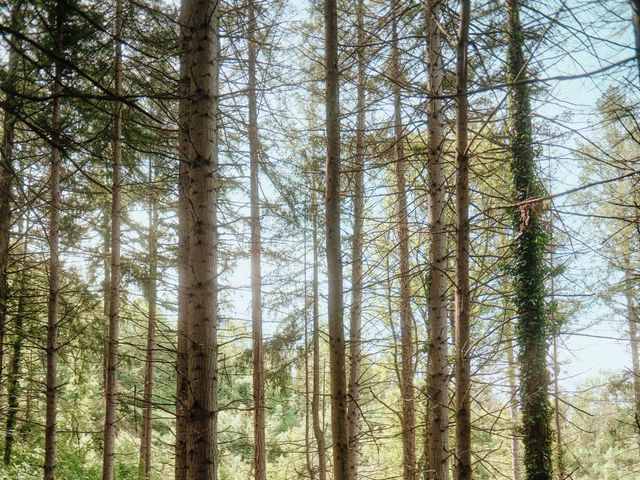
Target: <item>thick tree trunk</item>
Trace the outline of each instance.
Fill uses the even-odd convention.
[[[429,479],[434,480],[447,480],[449,475],[448,460],[449,456],[448,445],[449,420],[448,415],[448,380],[449,376],[447,360],[448,330],[446,287],[446,272],[447,264],[446,251],[445,214],[444,210],[446,182],[444,173],[443,136],[443,108],[441,99],[431,97],[428,101],[428,146],[427,155],[429,175],[429,187],[430,259],[429,273],[430,277],[429,292],[428,391],[430,405],[429,426]],[[441,35],[438,24],[442,6],[441,0],[427,0],[426,24],[427,34],[427,57],[429,88],[429,95],[438,96],[442,94],[443,71],[441,45]]]
[[[259,172],[260,174],[259,149],[258,114],[256,84],[256,70],[258,45],[256,37],[257,24],[254,8],[253,0],[250,0],[248,6],[248,85],[250,172],[251,222],[251,281],[252,303],[252,347],[254,420],[254,480],[266,480],[265,409],[264,360],[262,329],[262,309],[261,242],[260,198]]]
[[[637,437],[638,445],[640,448],[640,362],[639,349],[638,324],[640,321],[637,308],[634,301],[633,290],[634,283],[631,259],[629,251],[630,247],[630,242],[626,245],[627,251],[623,254],[625,272],[624,285],[627,321],[628,323],[632,360],[634,396],[634,405],[635,423],[637,427]]]
[[[392,37],[391,50],[391,73],[394,104],[394,157],[396,181],[397,223],[397,230],[399,246],[400,269],[399,273],[400,287],[400,306],[401,380],[403,460],[403,480],[415,480],[416,476],[415,413],[414,404],[414,345],[413,332],[414,328],[411,305],[411,284],[409,254],[409,237],[406,184],[406,160],[404,150],[404,135],[401,112],[401,94],[402,70],[400,64],[400,53],[398,43],[398,24],[401,11],[398,1],[393,0],[391,7]]]
[[[187,480],[187,421],[186,414],[188,407],[188,356],[189,342],[188,338],[189,310],[188,290],[189,286],[189,238],[191,230],[188,197],[189,181],[188,177],[189,123],[190,100],[189,95],[191,81],[190,76],[190,46],[191,30],[188,24],[191,4],[190,0],[184,0],[181,5],[180,14],[180,71],[179,90],[178,149],[179,164],[178,173],[178,215],[179,227],[178,250],[178,312],[177,335],[176,368],[176,435],[175,458],[175,480]]]
[[[122,184],[121,175],[122,153],[122,103],[120,99],[122,92],[122,49],[121,40],[123,16],[123,9],[122,0],[116,0],[115,27],[115,91],[116,99],[114,103],[112,141],[113,168],[112,175],[111,230],[111,269],[109,303],[109,319],[107,340],[108,344],[105,395],[105,415],[102,480],[113,480],[115,475],[115,446],[118,402],[117,395],[118,386],[117,381],[121,281],[120,258],[121,212],[121,192]]]
[[[217,214],[219,177],[218,148],[219,48],[218,1],[213,0],[183,0],[189,4],[188,11],[190,84],[188,122],[189,143],[188,156],[188,197],[190,233],[189,238],[188,289],[189,301],[188,359],[189,399],[187,406],[187,480],[216,480],[218,463],[217,440],[218,391],[217,352],[218,305],[218,235]]]
[[[326,445],[323,426],[321,419],[321,400],[320,363],[320,338],[319,315],[319,266],[318,223],[318,207],[316,201],[315,190],[312,194],[312,204],[311,208],[312,212],[313,232],[313,278],[312,282],[313,296],[313,370],[312,417],[313,429],[318,451],[318,476],[319,480],[326,480]]]
[[[10,39],[8,64],[7,65],[7,76],[3,86],[7,108],[4,108],[4,115],[2,129],[2,143],[0,147],[0,387],[4,382],[4,357],[5,329],[7,322],[8,282],[8,272],[10,237],[12,192],[12,185],[14,177],[13,162],[14,136],[16,120],[16,115],[10,110],[17,108],[17,101],[14,92],[17,82],[17,73],[19,54],[15,47],[18,41],[14,33]],[[18,30],[21,23],[20,2],[15,2],[11,12],[10,26],[14,30]]]
[[[349,347],[350,359],[347,416],[348,420],[349,460],[349,480],[357,480],[358,476],[359,449],[360,387],[361,361],[361,333],[363,269],[363,235],[364,213],[364,180],[365,158],[365,86],[366,76],[364,17],[364,0],[358,0],[357,7],[357,60],[358,64],[357,83],[357,105],[355,167],[353,211],[354,218],[352,248],[352,269],[351,273],[352,293],[352,303],[350,313],[350,332]]]
[[[331,416],[333,447],[333,480],[347,480],[349,471],[349,451],[347,427],[347,397],[345,371],[345,339],[343,321],[343,289],[340,220],[340,139],[339,94],[338,43],[337,7],[336,0],[324,0],[325,33],[325,63],[326,85],[325,94],[327,147],[326,160],[326,191],[325,195],[326,217],[326,242],[328,289],[328,312],[331,383]]]
[[[469,260],[469,168],[468,145],[468,67],[467,56],[470,16],[470,0],[460,0],[460,18],[456,56],[456,92],[457,96],[456,141],[456,277],[455,300],[455,372],[456,388],[455,392],[456,432],[456,476],[458,480],[470,480],[472,475],[471,450],[471,379],[470,374],[471,362]]]
[[[55,51],[58,57],[54,62],[54,78],[52,115],[51,119],[52,139],[52,154],[50,170],[50,202],[49,235],[48,241],[50,250],[49,265],[49,284],[48,307],[46,362],[46,407],[45,430],[44,480],[55,480],[56,470],[57,396],[58,391],[57,378],[58,324],[58,303],[61,269],[59,255],[60,208],[61,146],[61,96],[63,88],[62,83],[63,26],[64,22],[64,6],[60,1],[56,4],[55,21]]]
[[[154,386],[154,356],[156,345],[157,293],[158,269],[158,231],[159,225],[157,201],[153,193],[149,205],[149,219],[148,248],[149,270],[147,290],[148,308],[147,340],[146,351],[143,403],[143,417],[140,456],[140,477],[149,480],[151,477],[152,457],[151,453],[152,443],[153,390]],[[153,183],[155,166],[151,165],[149,169],[149,180]]]
[[[518,320],[517,332],[521,381],[522,429],[524,448],[524,460],[527,480],[550,480],[552,476],[552,448],[551,409],[549,399],[549,374],[546,361],[548,347],[547,340],[548,331],[545,307],[545,274],[543,260],[546,233],[541,218],[543,209],[539,203],[529,201],[543,194],[535,169],[535,160],[532,142],[532,132],[530,98],[530,87],[521,81],[526,79],[526,61],[524,57],[524,35],[520,21],[518,0],[507,0],[507,10],[509,43],[507,69],[507,82],[511,85],[509,91],[510,148],[514,189],[519,206],[514,213],[515,235],[514,242],[513,279],[516,313]]]

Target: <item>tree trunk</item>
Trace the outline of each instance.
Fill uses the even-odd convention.
[[[261,244],[260,195],[259,175],[260,171],[259,156],[259,143],[257,98],[256,87],[256,70],[258,45],[256,37],[257,25],[253,0],[250,0],[248,6],[248,81],[250,171],[251,219],[251,281],[252,303],[252,347],[254,420],[254,480],[266,480],[265,409],[264,360],[262,329],[262,309]]]
[[[59,0],[56,5],[55,22],[54,46],[57,57],[54,61],[54,72],[53,101],[51,122],[52,136],[52,154],[50,170],[50,202],[49,235],[48,241],[50,250],[49,265],[49,285],[48,308],[46,362],[46,408],[45,431],[44,473],[44,480],[55,480],[56,468],[57,396],[58,391],[57,378],[58,320],[58,302],[61,270],[59,257],[60,201],[61,153],[60,143],[61,139],[61,113],[62,75],[63,65],[61,59],[63,52],[63,42],[64,6]]]
[[[179,159],[178,176],[178,215],[179,227],[178,250],[178,312],[177,335],[176,368],[176,434],[175,457],[175,480],[187,480],[187,420],[186,415],[188,408],[188,358],[189,342],[188,338],[189,324],[189,302],[188,298],[189,280],[189,238],[191,229],[188,198],[189,182],[188,176],[189,124],[190,101],[189,94],[191,81],[190,76],[190,43],[191,31],[188,24],[191,5],[190,0],[183,0],[180,10],[180,60],[178,138],[178,155]]]
[[[321,419],[321,405],[320,400],[321,396],[320,383],[320,338],[319,315],[319,276],[318,215],[318,207],[316,201],[315,189],[312,193],[312,200],[313,242],[313,325],[313,372],[312,417],[313,429],[318,451],[318,470],[319,480],[326,480],[326,444]]]
[[[396,181],[397,223],[399,246],[400,269],[399,273],[400,287],[400,323],[401,367],[400,382],[402,402],[403,476],[404,480],[415,480],[416,476],[415,415],[414,404],[414,359],[413,320],[411,306],[411,284],[409,254],[409,235],[406,190],[406,160],[404,152],[404,136],[401,112],[401,92],[402,72],[400,64],[400,53],[398,45],[398,24],[401,11],[398,1],[393,0],[391,7],[392,34],[391,53],[391,73],[394,103],[394,157]]]
[[[149,204],[149,221],[148,244],[149,271],[147,288],[148,306],[148,316],[147,337],[143,402],[143,418],[140,457],[140,477],[146,480],[151,478],[152,455],[151,457],[152,438],[153,389],[154,385],[154,356],[156,345],[157,292],[158,272],[158,230],[159,226],[158,207],[155,193],[151,193],[151,198]],[[150,159],[149,176],[150,183],[155,180],[155,162]]]
[[[469,168],[468,145],[468,72],[467,51],[469,38],[470,8],[470,0],[460,0],[460,18],[456,56],[456,92],[457,96],[456,139],[456,277],[455,300],[455,376],[456,388],[455,392],[456,432],[456,476],[458,480],[470,480],[472,475],[471,448],[471,379],[470,375],[471,361],[470,313],[469,260]]]
[[[17,100],[12,92],[16,89],[19,53],[14,46],[18,43],[16,35],[12,34],[10,40],[6,79],[3,86],[5,93],[5,104],[2,131],[2,143],[0,147],[0,387],[3,383],[4,350],[5,338],[5,327],[7,323],[8,281],[8,271],[11,221],[12,185],[14,177],[13,162],[14,136],[16,120],[16,116],[11,110],[17,108]],[[18,30],[21,23],[20,2],[15,2],[11,12],[10,26],[14,30]]]
[[[631,0],[632,12],[632,20],[634,32],[634,40],[636,60],[638,70],[638,74],[640,78],[640,0]]]
[[[509,96],[510,148],[514,189],[519,206],[514,213],[515,235],[514,242],[513,279],[516,314],[518,319],[517,334],[519,345],[519,361],[521,369],[522,430],[524,447],[524,460],[527,480],[550,480],[552,476],[552,449],[551,410],[548,391],[549,385],[549,374],[546,363],[548,330],[545,306],[545,271],[543,260],[546,242],[546,233],[540,217],[543,213],[541,205],[529,201],[544,194],[535,170],[535,161],[532,139],[530,96],[530,87],[522,81],[526,79],[526,62],[524,56],[524,35],[520,21],[518,0],[507,0],[507,10],[509,43],[507,69],[507,81],[510,85]]]
[[[22,346],[24,340],[25,298],[27,294],[27,269],[26,262],[28,258],[28,254],[29,210],[26,211],[26,219],[22,229],[23,242],[22,255],[23,261],[20,282],[18,292],[18,302],[17,311],[14,318],[14,339],[10,370],[8,377],[7,399],[7,414],[4,451],[3,459],[4,465],[10,465],[11,461],[12,448],[15,436],[19,402],[20,384],[20,371]]]
[[[309,336],[308,338],[309,322],[308,308],[310,302],[308,301],[307,260],[308,257],[306,229],[305,227],[304,240],[305,251],[304,254],[304,319],[304,338],[305,392],[305,456],[308,475],[311,480],[316,479],[316,471],[313,464],[312,455],[310,435],[310,412],[309,399],[311,395],[311,390],[309,380]]]
[[[182,0],[187,4],[189,37],[189,67],[191,77],[189,95],[188,130],[189,135],[188,164],[188,200],[190,221],[188,276],[189,314],[188,336],[189,342],[188,362],[189,398],[187,406],[187,480],[216,480],[218,463],[217,442],[218,386],[217,355],[218,301],[218,235],[217,214],[219,177],[218,150],[219,46],[218,2],[214,0]]]
[[[556,333],[553,337],[553,368],[554,376],[553,380],[554,390],[554,401],[556,436],[556,442],[557,476],[559,480],[564,480],[566,477],[566,473],[564,457],[564,450],[562,432],[562,424],[560,410],[560,400],[559,377],[560,369],[558,357],[558,349],[557,345],[558,337]]]
[[[326,245],[328,288],[328,311],[331,390],[331,414],[333,453],[333,480],[347,480],[349,472],[349,451],[347,427],[347,396],[345,372],[345,339],[343,321],[343,291],[340,219],[340,139],[339,94],[338,43],[337,7],[336,0],[324,0],[325,31],[325,60],[326,88],[325,93],[327,146],[326,161],[326,191],[325,196],[326,218]]]
[[[449,455],[448,446],[448,379],[449,375],[447,363],[448,328],[445,272],[447,267],[444,199],[446,184],[444,173],[443,136],[443,108],[441,99],[431,97],[428,101],[428,148],[427,153],[429,180],[430,264],[429,268],[430,282],[429,289],[428,394],[430,403],[429,428],[429,479],[434,480],[447,480],[449,475],[448,460]],[[429,95],[442,95],[443,70],[441,46],[441,35],[438,24],[442,5],[441,0],[428,0],[426,16]]]
[[[357,105],[355,166],[353,212],[354,218],[352,248],[352,270],[351,274],[352,292],[352,302],[350,314],[350,331],[349,348],[350,358],[347,417],[348,421],[347,430],[349,445],[349,480],[357,480],[358,476],[359,449],[360,387],[361,361],[361,341],[363,270],[363,235],[364,213],[364,180],[365,158],[365,88],[366,76],[364,17],[364,0],[358,0],[357,7],[357,60],[358,64],[357,83]]]
[[[122,184],[121,175],[122,153],[122,103],[120,99],[122,95],[122,47],[121,40],[123,16],[123,0],[116,0],[115,27],[114,43],[115,47],[115,91],[116,99],[114,103],[112,142],[113,158],[111,220],[111,269],[109,303],[108,345],[105,393],[106,402],[105,409],[103,463],[102,480],[113,480],[115,475],[115,446],[118,402],[117,395],[118,388],[117,381],[120,305],[121,271],[120,266],[121,204],[121,192]]]
[[[520,442],[518,430],[518,414],[517,391],[517,379],[515,359],[513,351],[514,349],[513,335],[511,325],[511,320],[507,319],[505,326],[505,335],[507,339],[507,356],[510,398],[509,403],[510,404],[511,434],[512,473],[513,480],[521,480],[520,456]],[[507,308],[505,304],[505,312],[507,312]]]
[[[631,259],[629,251],[630,247],[630,241],[626,246],[627,250],[624,254],[625,272],[624,286],[626,305],[626,312],[629,330],[631,352],[632,356],[632,367],[634,394],[634,407],[635,422],[638,430],[637,432],[638,444],[640,448],[640,365],[638,329],[638,323],[640,320],[634,300],[633,291],[633,279]]]

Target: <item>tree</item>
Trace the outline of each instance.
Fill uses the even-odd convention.
[[[545,301],[545,270],[543,260],[547,236],[541,216],[544,212],[544,205],[537,198],[543,195],[543,190],[535,170],[536,165],[532,139],[530,88],[524,81],[527,77],[527,62],[524,56],[524,36],[520,20],[520,5],[518,0],[508,0],[507,5],[507,24],[509,40],[507,70],[507,81],[509,85],[509,143],[514,190],[517,207],[514,212],[514,230],[512,274],[517,320],[517,335],[519,347],[522,429],[524,448],[524,462],[527,480],[550,480],[552,476],[552,450],[551,409],[548,396],[549,376],[546,361],[548,347],[547,342],[547,323]]]
[[[217,209],[219,178],[218,165],[218,135],[219,59],[218,2],[210,0],[184,0],[181,6],[184,10],[188,36],[185,40],[187,47],[185,58],[190,76],[189,103],[186,119],[188,142],[186,173],[188,180],[187,203],[190,229],[187,266],[188,304],[188,398],[186,415],[187,429],[187,480],[216,479],[218,465],[217,442],[217,397],[218,381],[217,358],[218,298],[218,256]]]
[[[456,85],[457,105],[456,130],[456,275],[455,304],[455,346],[456,350],[455,365],[456,391],[456,475],[458,480],[470,480],[472,475],[471,452],[471,362],[469,264],[469,179],[468,136],[468,100],[467,96],[468,70],[467,54],[471,5],[469,1],[461,0],[460,16],[456,54]]]
[[[340,134],[338,44],[337,0],[325,0],[324,5],[325,27],[325,98],[327,143],[326,168],[325,215],[327,271],[329,289],[328,296],[328,312],[331,380],[331,419],[333,443],[333,462],[334,480],[347,480],[349,473],[349,451],[347,427],[347,395],[345,373],[345,339],[343,323],[343,293],[342,276],[340,204]]]
[[[444,120],[441,96],[444,73],[439,22],[442,5],[441,0],[429,0],[427,4],[426,21],[428,78],[429,92],[428,107],[428,140],[427,153],[429,192],[429,218],[430,240],[429,262],[428,369],[429,425],[428,429],[429,453],[429,478],[433,480],[448,480],[448,375],[447,358],[448,330],[446,286],[446,269],[447,265],[445,228],[446,222],[444,207],[446,182],[444,173],[443,132]]]

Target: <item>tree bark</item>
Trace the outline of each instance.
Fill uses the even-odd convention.
[[[455,300],[455,377],[456,387],[455,391],[456,409],[456,476],[458,480],[470,480],[472,475],[471,447],[471,374],[470,301],[469,270],[469,234],[470,230],[469,217],[469,167],[468,144],[468,65],[467,56],[470,16],[470,0],[461,0],[458,39],[456,47],[456,96],[457,105],[456,130],[456,277]]]
[[[158,230],[159,226],[157,197],[152,192],[149,204],[148,258],[149,262],[149,270],[147,290],[148,308],[147,341],[146,347],[145,376],[143,400],[143,418],[140,457],[140,477],[146,480],[151,479],[152,457],[152,425],[153,403],[154,373],[154,357],[156,345],[157,299],[158,265]],[[149,176],[150,183],[155,180],[155,161],[150,159]]]
[[[312,193],[312,205],[311,205],[313,228],[313,300],[313,370],[312,417],[313,429],[318,451],[318,476],[319,480],[326,480],[326,445],[324,433],[321,420],[321,404],[320,400],[321,396],[320,375],[320,338],[319,315],[319,262],[318,229],[318,208],[316,200],[315,189]]]
[[[545,271],[543,260],[546,242],[546,234],[541,218],[544,208],[538,203],[522,203],[514,212],[515,230],[513,264],[513,279],[516,314],[518,319],[517,332],[521,381],[522,429],[524,448],[524,461],[527,480],[550,480],[552,476],[552,448],[551,409],[549,399],[549,374],[546,362],[548,328],[545,307]],[[507,24],[509,41],[507,68],[507,83],[512,85],[509,90],[510,149],[514,189],[517,202],[526,202],[543,194],[535,169],[535,159],[532,141],[530,87],[522,81],[526,79],[527,62],[524,57],[524,35],[520,21],[518,0],[507,0]]]
[[[518,414],[517,391],[517,380],[516,367],[514,355],[514,347],[513,336],[510,318],[505,322],[505,335],[507,339],[507,357],[509,384],[510,399],[509,400],[511,425],[511,439],[512,473],[513,480],[521,480],[521,471],[520,464],[521,460],[520,447],[520,440],[518,430]],[[507,307],[505,304],[505,312],[507,312]]]
[[[449,428],[448,411],[448,379],[449,375],[447,361],[448,329],[446,289],[446,272],[447,264],[444,201],[446,182],[444,174],[443,135],[443,113],[442,100],[431,96],[428,101],[428,143],[427,156],[429,175],[430,258],[429,311],[428,374],[429,378],[428,393],[430,403],[429,428],[429,479],[434,480],[447,480],[449,475],[448,460],[448,432]],[[443,70],[441,46],[441,35],[438,24],[442,6],[441,0],[427,0],[426,24],[427,34],[427,54],[429,94],[435,96],[442,95]]]
[[[400,6],[397,0],[393,0],[391,7],[392,40],[391,45],[391,73],[394,104],[394,156],[396,183],[397,221],[400,267],[399,275],[400,285],[400,309],[401,378],[402,416],[403,463],[403,480],[415,480],[416,476],[415,415],[414,402],[414,358],[413,321],[411,305],[411,284],[409,254],[409,237],[406,184],[406,160],[404,150],[404,135],[401,112],[401,94],[402,70],[400,64],[400,53],[398,43],[398,24],[401,11]]]
[[[6,92],[5,101],[7,106],[4,110],[4,114],[2,130],[2,143],[0,147],[0,386],[4,380],[4,359],[5,327],[7,323],[8,281],[8,271],[11,221],[12,186],[15,173],[13,167],[14,134],[16,122],[16,117],[10,110],[17,107],[17,99],[12,92],[16,89],[19,53],[15,47],[18,41],[15,34],[10,36],[9,55],[7,69],[7,76],[3,87]],[[13,30],[18,30],[21,23],[20,0],[13,5],[11,13],[10,25]]]
[[[331,383],[331,414],[333,453],[333,480],[347,480],[349,472],[349,451],[347,427],[347,396],[345,372],[345,339],[343,321],[343,293],[340,218],[340,139],[339,94],[338,43],[337,7],[336,0],[324,0],[325,33],[325,63],[326,85],[325,94],[327,149],[326,158],[326,191],[325,196],[326,218],[326,244],[328,287],[328,312]]]
[[[191,31],[189,22],[191,4],[190,0],[185,0],[181,2],[180,15],[180,63],[178,129],[178,155],[179,159],[178,174],[178,217],[179,227],[178,250],[178,309],[176,367],[176,434],[175,457],[175,480],[187,480],[187,418],[189,385],[188,381],[189,319],[189,242],[191,229],[188,198],[189,184],[188,170],[189,154],[189,122],[190,100],[189,96],[191,80],[190,75],[190,43]]]
[[[250,0],[248,6],[248,88],[249,122],[250,178],[251,216],[251,281],[252,303],[252,347],[254,420],[254,480],[266,480],[265,409],[264,360],[262,329],[262,304],[261,247],[260,194],[259,175],[260,171],[259,152],[258,112],[256,86],[256,72],[258,45],[256,37],[257,25],[253,0]]]
[[[49,285],[47,325],[46,372],[46,407],[45,430],[44,474],[44,480],[55,480],[56,470],[57,396],[58,391],[57,378],[58,330],[58,305],[61,269],[59,255],[60,210],[61,144],[61,95],[63,90],[62,79],[63,66],[62,61],[63,45],[64,6],[59,0],[56,4],[55,19],[54,49],[57,55],[54,61],[54,77],[52,115],[51,119],[52,139],[52,153],[50,171],[50,195],[49,236],[48,240],[50,253],[49,260]]]
[[[218,233],[217,214],[219,177],[218,150],[219,42],[218,2],[214,0],[182,0],[186,3],[192,3],[188,8],[190,84],[188,122],[189,143],[188,154],[188,197],[190,233],[189,238],[188,289],[189,301],[188,360],[189,400],[187,406],[187,480],[216,480],[218,463],[217,442],[218,387],[217,356],[218,298]]]
[[[640,360],[639,349],[638,324],[640,321],[637,308],[634,301],[633,290],[634,281],[633,278],[631,258],[629,251],[631,247],[629,241],[626,246],[627,250],[623,255],[625,271],[624,285],[626,306],[626,313],[628,325],[632,360],[632,367],[634,398],[634,409],[635,421],[637,428],[637,437],[638,445],[640,448]]]
[[[122,95],[122,44],[123,0],[116,0],[114,47],[115,51],[115,96],[113,115],[112,150],[113,169],[112,174],[111,233],[111,269],[109,301],[109,319],[107,340],[108,344],[105,395],[105,414],[102,480],[113,480],[115,475],[115,446],[118,402],[117,395],[118,390],[117,379],[121,283],[120,239],[121,231],[121,196],[122,182],[121,175],[122,153],[122,103],[120,99]]]
[[[634,32],[634,40],[636,60],[638,71],[639,79],[640,77],[640,0],[630,0],[632,8],[632,20]]]
[[[352,303],[350,313],[350,334],[349,345],[350,361],[348,390],[347,425],[350,456],[349,457],[349,480],[357,480],[358,476],[359,451],[360,385],[361,363],[361,341],[363,270],[363,235],[364,213],[364,180],[365,158],[365,89],[366,75],[364,17],[364,0],[358,0],[357,7],[357,45],[356,49],[358,69],[357,76],[357,104],[355,164],[353,212],[354,217],[352,247],[352,269],[351,273],[352,293]]]

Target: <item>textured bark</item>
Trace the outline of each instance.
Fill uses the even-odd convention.
[[[191,229],[190,222],[188,196],[189,183],[188,174],[188,160],[189,138],[188,126],[190,103],[189,99],[190,81],[190,29],[188,25],[190,2],[186,0],[181,3],[180,14],[180,78],[179,82],[178,155],[179,159],[178,176],[178,217],[179,227],[178,250],[178,312],[177,335],[176,368],[176,435],[175,458],[175,480],[187,480],[187,422],[186,415],[188,403],[188,336],[189,314],[188,288],[189,276],[188,262],[189,256],[189,238]]]
[[[49,183],[50,187],[49,236],[48,240],[50,253],[49,260],[49,284],[47,326],[46,369],[46,408],[45,429],[44,480],[54,480],[56,475],[57,398],[58,391],[57,376],[58,330],[58,306],[60,283],[59,236],[60,224],[60,206],[61,150],[60,146],[61,134],[61,95],[63,90],[62,79],[63,64],[61,60],[63,49],[63,38],[64,6],[60,1],[56,4],[55,21],[54,46],[57,57],[54,63],[54,73],[53,100],[51,121],[52,141],[52,148]]]
[[[154,372],[154,356],[156,345],[157,293],[158,269],[158,231],[159,225],[157,201],[153,193],[149,205],[149,219],[148,248],[149,270],[147,290],[148,314],[144,389],[143,400],[143,417],[140,456],[140,477],[147,480],[151,479],[152,457],[152,426],[153,404]],[[155,167],[152,163],[149,169],[149,182],[155,181],[154,174]]]
[[[398,24],[401,11],[398,0],[393,0],[391,7],[392,40],[391,45],[391,74],[394,105],[394,158],[396,182],[397,226],[400,266],[399,272],[400,290],[400,326],[401,364],[400,381],[402,405],[403,480],[414,480],[416,476],[415,411],[414,406],[414,345],[413,332],[414,328],[411,305],[411,284],[409,254],[409,235],[407,205],[406,171],[407,163],[404,151],[404,130],[401,113],[401,85],[403,74],[400,63],[400,53],[398,45]]]
[[[7,322],[8,281],[8,270],[11,220],[12,186],[14,177],[13,160],[14,137],[16,118],[11,110],[17,108],[17,100],[12,92],[16,89],[19,53],[13,46],[17,45],[17,39],[14,33],[10,38],[9,55],[7,67],[7,76],[3,86],[7,108],[4,108],[4,113],[2,129],[2,143],[0,147],[0,386],[4,380],[4,357],[5,329]],[[15,2],[11,12],[10,26],[14,30],[19,30],[21,22],[20,2]]]
[[[509,127],[513,182],[516,199],[521,204],[514,212],[513,271],[514,302],[518,321],[517,330],[521,382],[522,430],[524,449],[524,461],[527,480],[550,480],[552,476],[552,449],[551,408],[549,400],[549,374],[546,360],[548,348],[547,340],[548,332],[545,303],[545,270],[543,260],[546,241],[546,233],[541,219],[542,207],[529,201],[543,194],[537,174],[532,139],[530,88],[524,81],[527,77],[524,49],[524,34],[520,21],[518,0],[507,0],[507,28],[509,42],[507,68],[507,81],[511,86],[509,90]]]
[[[626,312],[629,331],[629,336],[632,359],[632,369],[634,397],[634,408],[635,422],[637,426],[637,440],[640,448],[640,362],[639,349],[638,324],[640,321],[637,308],[634,301],[633,290],[634,281],[630,253],[629,254],[630,245],[627,243],[627,252],[623,253],[624,261],[625,275],[624,284],[626,307]]]
[[[357,480],[359,456],[360,383],[362,348],[361,339],[363,271],[363,235],[364,213],[364,180],[365,158],[365,85],[366,77],[364,15],[364,0],[358,0],[357,7],[357,46],[356,50],[358,66],[357,81],[357,104],[355,165],[353,211],[354,218],[352,248],[352,269],[351,273],[352,295],[352,303],[350,313],[350,331],[349,346],[350,362],[348,391],[347,424],[349,444],[349,480]]]
[[[325,193],[327,274],[328,282],[328,311],[331,396],[331,411],[333,467],[333,480],[348,480],[349,452],[347,426],[347,396],[345,372],[345,339],[343,321],[343,289],[340,221],[341,217],[340,206],[340,139],[339,94],[338,43],[337,7],[336,0],[324,0],[325,35],[325,72],[326,76],[325,95],[327,148],[326,159],[326,189]]]
[[[509,399],[511,423],[511,446],[512,468],[512,480],[521,480],[521,470],[520,465],[521,461],[520,444],[520,440],[518,430],[518,414],[517,391],[517,382],[516,365],[514,355],[514,344],[510,318],[505,325],[505,335],[507,339],[507,357],[509,384],[510,400]],[[507,311],[505,305],[505,312]]]
[[[187,480],[216,480],[218,463],[217,442],[218,386],[217,355],[218,301],[218,234],[217,215],[219,174],[218,155],[219,39],[218,6],[217,0],[183,0],[189,4],[187,23],[189,31],[189,62],[190,78],[188,124],[188,199],[190,232],[189,237],[188,287],[189,305],[188,339],[189,343],[188,360],[189,399],[187,405]]]
[[[260,198],[259,171],[260,173],[258,118],[256,83],[256,70],[258,45],[256,37],[256,31],[257,27],[253,1],[249,0],[248,9],[248,81],[249,129],[250,173],[251,221],[251,281],[252,303],[252,345],[254,428],[254,480],[266,480],[265,409],[264,360],[262,329],[262,312],[261,239]]]
[[[116,0],[114,48],[115,48],[115,92],[116,98],[114,102],[112,136],[112,188],[111,211],[111,254],[109,300],[109,317],[107,341],[108,345],[105,392],[105,415],[102,480],[113,480],[115,475],[115,446],[118,402],[117,395],[118,390],[117,379],[119,333],[121,274],[120,246],[121,224],[121,198],[122,180],[121,175],[122,153],[122,103],[120,99],[122,92],[122,47],[121,40],[123,16],[123,9],[122,0]]]
[[[318,224],[318,208],[314,190],[312,198],[313,244],[313,278],[312,282],[313,296],[313,372],[312,417],[313,429],[318,451],[318,476],[319,480],[326,480],[326,445],[324,431],[322,427],[321,417],[320,354],[319,300],[319,267]]]
[[[457,106],[456,129],[456,252],[455,325],[455,378],[456,382],[455,397],[456,437],[455,473],[458,480],[470,480],[472,475],[471,446],[471,373],[470,302],[469,271],[469,167],[468,144],[468,72],[467,51],[469,38],[470,8],[470,0],[460,0],[460,19],[456,49],[456,98]]]
[[[443,108],[441,99],[431,97],[428,101],[428,143],[427,156],[429,175],[429,207],[430,243],[428,335],[428,393],[430,405],[429,416],[429,479],[434,480],[447,480],[449,475],[448,460],[448,432],[449,428],[448,411],[448,380],[449,376],[447,360],[448,329],[446,289],[446,270],[447,266],[446,251],[445,214],[444,210],[446,182],[444,172],[443,137]],[[427,42],[427,55],[429,94],[437,96],[442,94],[443,71],[440,33],[438,23],[442,6],[441,0],[428,0],[426,16]]]
[[[5,439],[3,458],[4,465],[9,465],[11,462],[12,448],[15,437],[19,403],[20,387],[20,371],[22,356],[22,347],[24,339],[25,301],[27,293],[27,282],[26,265],[23,263],[18,293],[18,301],[17,310],[14,317],[14,339],[12,350],[10,369],[8,376],[7,399],[7,405]],[[29,210],[27,210],[24,225],[21,232],[24,239],[22,249],[22,258],[26,261],[28,253]]]

